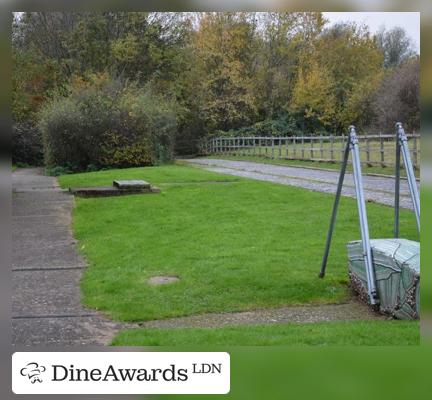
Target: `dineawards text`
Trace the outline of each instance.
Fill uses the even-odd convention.
[[[52,381],[57,382],[61,381],[78,382],[100,381],[104,382],[135,381],[141,382],[146,381],[188,381],[188,373],[187,369],[181,368],[177,369],[174,364],[170,364],[168,368],[163,369],[127,368],[115,368],[112,364],[104,369],[96,369],[76,368],[73,364],[68,367],[61,365],[52,365]]]

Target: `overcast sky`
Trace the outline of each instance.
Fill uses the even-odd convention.
[[[405,29],[408,35],[412,40],[416,50],[420,53],[420,12],[325,12],[323,13],[330,23],[349,21],[353,21],[359,23],[364,23],[370,27],[371,32],[375,33],[383,26],[390,29],[396,26],[399,26]]]

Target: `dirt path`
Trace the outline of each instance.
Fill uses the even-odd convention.
[[[13,330],[12,341],[13,345],[106,345],[122,325],[109,321],[95,311],[87,309],[81,304],[79,283],[85,262],[76,252],[75,243],[70,229],[72,208],[74,203],[73,197],[60,189],[55,178],[43,176],[40,169],[18,169],[12,176],[13,187],[12,272],[13,293],[12,298],[12,326]]]
[[[333,171],[258,163],[253,162],[198,158],[194,159],[183,160],[191,164],[202,166],[207,170],[232,175],[264,181],[300,187],[316,191],[330,193],[335,193],[339,176],[339,171]],[[394,206],[394,178],[386,177],[364,175],[363,180],[366,200],[390,206]],[[401,181],[401,199],[400,204],[402,208],[412,209],[412,203],[409,193],[407,181],[403,179]],[[352,173],[347,173],[345,179],[342,194],[348,197],[355,197],[354,179]]]

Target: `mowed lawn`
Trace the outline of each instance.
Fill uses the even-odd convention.
[[[147,320],[209,312],[226,312],[287,305],[342,302],[348,299],[346,242],[360,238],[355,199],[342,198],[326,279],[318,279],[318,275],[334,196],[281,185],[244,179],[213,173],[187,166],[171,165],[167,166],[104,171],[61,176],[59,180],[63,187],[107,185],[114,179],[144,179],[161,188],[162,192],[157,194],[85,199],[77,197],[73,226],[80,250],[89,262],[82,281],[83,301],[89,306],[106,312],[114,319],[129,321]],[[369,220],[372,238],[392,237],[393,219],[393,208],[368,203]],[[401,234],[407,238],[417,240],[416,228],[413,214],[408,211],[401,211]],[[147,283],[148,278],[159,275],[173,275],[181,278],[177,283],[161,286],[152,286]]]

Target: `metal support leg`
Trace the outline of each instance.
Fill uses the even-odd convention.
[[[403,157],[404,163],[405,168],[407,176],[408,184],[412,200],[419,234],[420,234],[420,200],[416,182],[413,167],[407,142],[407,138],[402,125],[399,121],[396,126],[398,137],[398,144]]]
[[[399,139],[399,135],[397,131],[396,136],[396,148],[395,171],[395,193],[394,228],[394,237],[397,238],[399,237],[399,220],[400,198],[400,148],[401,150]]]
[[[361,171],[360,156],[357,137],[354,126],[350,126],[349,131],[349,139],[346,146],[340,175],[332,214],[326,242],[325,252],[323,258],[319,277],[324,277],[329,253],[334,226],[336,219],[337,211],[341,195],[344,178],[348,161],[349,154],[350,150],[352,153],[354,177],[358,209],[362,240],[363,252],[367,279],[369,300],[372,305],[378,304],[379,300],[377,294],[370,241],[363,186]]]
[[[357,137],[354,126],[350,126],[350,148],[352,152],[353,166],[353,172],[355,184],[357,202],[359,215],[359,219],[361,231],[364,261],[365,265],[367,279],[369,300],[371,305],[375,305],[379,302],[377,294],[371,247],[370,244],[369,232],[366,208],[363,187],[361,171],[360,156]]]
[[[345,148],[339,179],[337,188],[336,197],[334,202],[332,214],[329,229],[327,235],[325,250],[319,275],[322,279],[325,275],[326,268],[333,232],[337,214],[338,207],[341,195],[348,160],[350,148],[349,141],[348,141]]]

